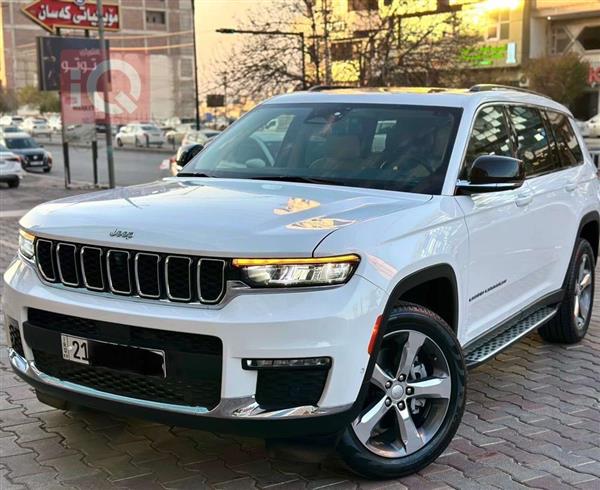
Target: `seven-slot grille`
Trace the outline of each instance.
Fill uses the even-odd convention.
[[[227,262],[221,259],[196,257],[155,253],[76,244],[38,238],[36,242],[36,260],[39,272],[46,281],[61,283],[66,286],[129,296],[137,296],[150,299],[164,299],[180,302],[199,302],[205,304],[218,304],[225,294],[226,281],[225,277]]]

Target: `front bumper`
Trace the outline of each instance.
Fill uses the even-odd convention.
[[[5,273],[4,312],[19,327],[23,344],[23,357],[11,350],[10,358],[13,369],[37,390],[57,398],[110,411],[130,413],[164,422],[226,432],[246,433],[269,436],[328,432],[337,430],[348,422],[363,382],[369,358],[367,348],[373,325],[384,307],[385,293],[370,282],[358,276],[342,287],[312,291],[250,293],[238,295],[220,309],[183,306],[87,293],[46,285],[40,280],[34,266],[17,258]],[[34,355],[22,332],[28,317],[29,307],[97,321],[121,323],[138,327],[219,337],[223,345],[220,401],[215,408],[165,403],[123,396],[62,380],[42,372],[36,366]],[[258,373],[242,369],[242,359],[306,358],[307,357],[331,357],[332,363],[319,403],[308,406],[294,406],[276,410],[262,408],[255,400]]]

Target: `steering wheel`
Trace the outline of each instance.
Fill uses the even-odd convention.
[[[399,165],[399,161],[401,161],[403,169],[406,168],[411,170],[419,167],[423,167],[428,171],[430,175],[436,171],[426,159],[414,156],[408,155],[410,156],[403,157],[397,160],[383,160],[379,167],[381,169],[385,169],[396,170],[398,169],[393,168],[394,163]]]

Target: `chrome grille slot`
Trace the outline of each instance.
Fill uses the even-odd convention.
[[[224,294],[225,290],[225,268],[226,264],[224,260],[216,259],[203,259],[198,260],[197,271],[197,275],[198,295],[201,302],[211,304],[218,303]]]
[[[75,287],[79,287],[79,274],[77,268],[77,248],[74,244],[60,243],[56,247],[56,253],[59,276],[62,283],[68,286]]]
[[[169,301],[195,304],[218,305],[226,295],[227,278],[230,273],[227,260],[223,259],[180,255],[173,255],[157,252],[120,249],[84,244],[60,242],[38,237],[35,242],[36,252],[35,260],[40,278],[47,282],[61,283],[72,288],[86,289],[91,292],[103,292],[151,300]]]
[[[165,263],[165,275],[167,294],[168,298],[175,301],[191,301],[192,297],[191,270],[192,259],[188,257],[176,256],[167,256]]]
[[[101,291],[105,290],[103,266],[102,263],[102,258],[103,252],[101,248],[88,246],[84,246],[81,248],[80,255],[81,267],[83,280],[85,287],[92,290]]]
[[[43,239],[36,239],[36,259],[38,268],[44,279],[51,282],[55,282],[57,280],[54,254],[54,245],[51,241]]]
[[[144,253],[137,253],[135,257],[135,275],[138,294],[142,297],[159,299],[161,295],[160,280],[160,257],[158,254]]]
[[[109,286],[112,292],[119,294],[129,295],[132,294],[130,271],[130,254],[128,251],[116,250],[109,250],[107,253],[106,258]]]

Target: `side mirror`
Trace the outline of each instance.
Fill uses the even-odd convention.
[[[524,183],[525,177],[523,162],[518,159],[510,157],[494,155],[483,155],[475,159],[469,173],[468,180],[459,180],[457,184],[457,188],[460,194],[468,195],[476,193],[495,192],[511,190],[521,187]]]
[[[205,147],[200,144],[189,144],[191,145],[181,146],[177,152],[176,157],[176,162],[178,166],[183,167],[197,154]]]

